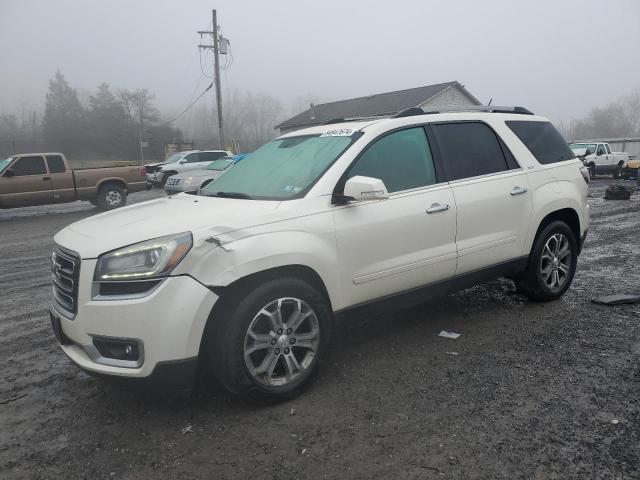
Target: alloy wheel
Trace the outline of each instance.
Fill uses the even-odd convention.
[[[287,297],[275,300],[264,306],[253,318],[246,333],[244,341],[244,357],[247,370],[254,380],[266,386],[277,387],[289,384],[311,369],[318,351],[320,339],[320,330],[318,318],[312,308],[305,301],[295,298]]]
[[[540,266],[542,278],[547,287],[556,291],[562,289],[568,280],[571,266],[572,258],[571,244],[566,236],[557,232],[549,238],[545,244],[541,257]]]

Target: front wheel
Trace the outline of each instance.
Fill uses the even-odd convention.
[[[207,347],[214,350],[210,356],[213,361],[213,368],[222,384],[230,391],[242,397],[263,402],[273,402],[284,401],[297,395],[308,385],[315,374],[328,337],[331,314],[327,301],[320,292],[304,280],[286,277],[270,280],[255,287],[232,293],[218,321],[223,322],[217,334],[213,335]]]
[[[555,221],[548,225],[539,233],[533,245],[526,270],[516,278],[516,285],[519,291],[534,301],[550,301],[561,297],[569,287],[574,276],[577,262],[577,242],[573,232],[565,222]]]

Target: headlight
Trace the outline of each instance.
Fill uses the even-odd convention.
[[[189,251],[192,245],[192,234],[188,232],[155,239],[132,245],[101,255],[98,260],[94,276],[94,281],[101,282],[119,282],[158,279],[168,276]]]

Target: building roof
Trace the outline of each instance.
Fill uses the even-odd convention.
[[[419,105],[452,86],[458,86],[474,103],[481,103],[474,97],[457,81],[443,83],[372,95],[316,105],[297,115],[279,124],[276,128],[300,127],[320,124],[334,119],[375,117],[393,114],[401,110]]]

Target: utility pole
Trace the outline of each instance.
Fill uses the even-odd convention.
[[[220,64],[219,66],[220,41],[217,22],[217,13],[215,9],[212,12],[212,17],[213,31],[197,31],[201,36],[204,34],[210,34],[213,38],[213,45],[198,45],[199,48],[204,49],[209,49],[213,50],[214,56],[214,80],[216,91],[216,105],[218,121],[218,128],[219,148],[224,148],[224,130],[223,125],[222,102],[220,79]],[[226,53],[226,45],[225,50],[221,53]],[[225,38],[224,42],[228,42]]]

